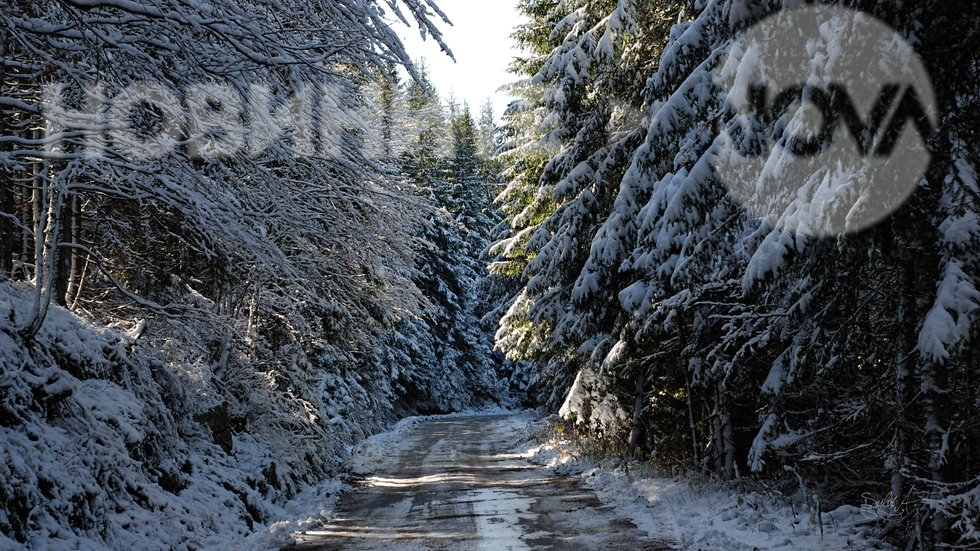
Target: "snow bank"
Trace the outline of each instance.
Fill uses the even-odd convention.
[[[555,469],[556,473],[581,477],[586,485],[592,488],[603,503],[620,511],[638,527],[657,539],[671,541],[676,549],[723,551],[760,551],[780,549],[796,551],[839,551],[845,549],[892,549],[889,545],[873,537],[873,528],[879,519],[873,508],[846,505],[831,511],[820,511],[811,496],[807,503],[787,498],[747,482],[735,485],[694,476],[665,476],[651,467],[637,462],[599,461],[583,458],[580,449],[574,442],[553,438],[548,425],[556,420],[552,417],[531,426],[528,438],[514,451],[534,463]]]
[[[339,363],[314,365],[300,352],[281,351],[278,363],[248,363],[235,356],[221,367],[182,356],[189,345],[205,344],[215,336],[188,323],[185,335],[163,340],[155,329],[178,320],[150,321],[150,331],[138,337],[53,306],[33,344],[25,344],[15,329],[24,325],[23,312],[30,312],[31,285],[0,283],[0,551],[31,550],[251,551],[281,549],[295,534],[329,518],[345,483],[334,477],[359,440],[382,429],[392,413],[391,396],[359,379]],[[418,421],[410,418],[396,425],[396,430],[355,449],[370,453]]]
[[[236,452],[225,452],[203,424],[190,418],[199,398],[163,363],[141,353],[133,337],[53,306],[34,343],[26,346],[12,328],[19,326],[18,314],[29,311],[30,288],[1,282],[0,318],[8,322],[0,326],[0,503],[0,549],[79,550],[133,549],[170,551],[174,550],[279,549],[293,527],[264,522],[291,517],[287,492],[274,488],[286,479],[274,476],[276,461],[269,443],[246,433],[230,437]],[[320,501],[338,482],[332,481],[312,490]]]
[[[682,478],[666,478],[629,471],[625,468],[609,469],[595,466],[581,474],[605,504],[620,508],[642,529],[658,534],[671,533],[681,549],[710,549],[714,551],[762,551],[772,549],[827,551],[839,551],[843,549],[880,549],[889,547],[872,536],[872,529],[878,519],[868,510],[846,505],[829,512],[818,512],[816,504],[795,504],[778,495],[747,489],[740,491],[720,482]]]

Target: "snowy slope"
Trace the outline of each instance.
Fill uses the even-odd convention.
[[[27,289],[0,282],[0,444],[3,456],[0,467],[0,549],[108,549],[182,550],[228,548],[261,525],[261,519],[277,517],[280,509],[274,504],[283,497],[267,490],[263,474],[247,467],[213,443],[201,427],[185,417],[195,396],[161,363],[141,356],[132,337],[53,307],[33,347],[27,348],[8,332],[17,313],[26,311]],[[249,451],[257,453],[264,451],[254,445]]]
[[[383,389],[363,389],[349,373],[313,373],[307,381],[291,380],[288,387],[267,380],[272,374],[224,381],[243,387],[229,393],[208,366],[175,363],[172,355],[164,356],[160,343],[94,322],[53,306],[34,344],[26,347],[15,332],[18,313],[28,311],[31,286],[1,282],[0,293],[0,550],[119,550],[277,549],[295,532],[327,515],[343,483],[329,476],[338,472],[353,443],[384,426],[385,409],[364,408],[363,401],[383,404],[389,398]]]

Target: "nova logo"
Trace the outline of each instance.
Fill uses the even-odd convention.
[[[908,123],[912,123],[922,138],[926,140],[933,130],[926,109],[922,104],[914,87],[906,86],[903,92],[901,86],[894,84],[885,85],[865,118],[863,119],[844,85],[835,83],[826,88],[805,84],[799,84],[782,91],[770,103],[767,86],[759,84],[752,86],[751,101],[754,116],[762,120],[764,126],[770,127],[788,115],[795,106],[811,106],[820,117],[819,127],[805,136],[787,135],[786,142],[792,154],[804,156],[819,155],[826,146],[831,145],[843,129],[848,131],[860,156],[874,155],[878,157],[886,157],[893,154],[898,141]],[[885,120],[888,114],[893,114],[887,124]],[[901,90],[901,97],[896,104]]]
[[[926,142],[938,120],[931,83],[921,62],[906,41],[888,26],[866,14],[845,8],[808,7],[778,13],[753,27],[732,45],[728,56],[715,75],[725,94],[724,112],[732,115],[720,126],[712,166],[735,199],[754,215],[780,229],[811,236],[831,236],[863,230],[885,219],[904,203],[920,182],[931,161]]]

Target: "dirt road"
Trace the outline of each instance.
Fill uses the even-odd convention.
[[[556,475],[551,469],[536,466],[507,451],[518,437],[513,420],[503,416],[438,419],[421,423],[397,444],[398,465],[364,478],[360,487],[340,501],[337,516],[328,526],[306,532],[289,551],[366,550],[474,550],[497,551],[542,550],[664,551],[672,548],[653,539],[600,502],[594,493],[574,478]]]

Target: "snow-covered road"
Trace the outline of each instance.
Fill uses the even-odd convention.
[[[298,535],[293,551],[338,550],[485,550],[489,551],[548,550],[666,550],[672,548],[637,529],[633,523],[602,503],[579,479],[555,474],[554,470],[531,464],[509,451],[521,435],[522,423],[516,417],[496,416],[445,418],[423,421],[387,443],[387,449],[361,450],[360,472],[368,471],[359,488],[341,500],[335,517],[325,526]]]

